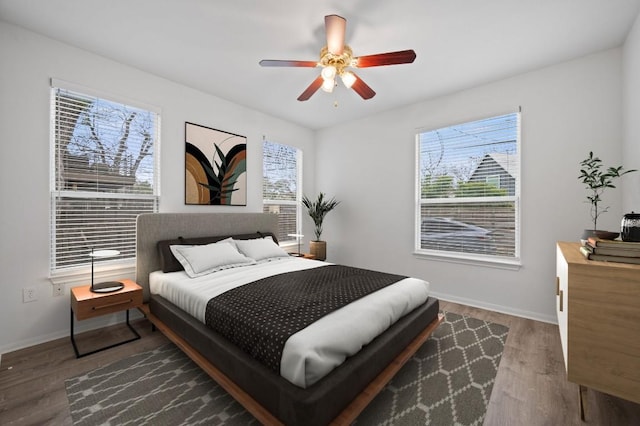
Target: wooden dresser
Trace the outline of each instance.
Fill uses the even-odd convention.
[[[581,415],[584,419],[582,400],[587,387],[640,404],[640,265],[586,260],[579,251],[580,243],[568,242],[557,242],[556,308],[567,376],[568,380],[580,385]]]

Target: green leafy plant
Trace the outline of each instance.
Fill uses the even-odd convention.
[[[615,178],[618,178],[628,173],[638,171],[634,169],[628,170],[624,170],[622,166],[614,167],[609,167],[603,170],[603,166],[602,161],[598,157],[594,157],[593,152],[589,152],[589,156],[580,163],[581,166],[579,179],[581,183],[585,184],[589,192],[587,199],[591,206],[591,215],[593,222],[593,231],[597,230],[597,220],[600,215],[608,211],[609,207],[601,208],[598,204],[602,201],[601,196],[606,188],[616,188],[613,184]]]
[[[316,239],[313,241],[320,241],[321,236],[323,229],[323,221],[327,213],[334,209],[340,202],[332,198],[330,200],[325,198],[325,193],[320,192],[316,200],[312,201],[305,194],[302,199],[302,203],[307,209],[308,214],[314,222],[315,226],[315,230],[314,231]]]

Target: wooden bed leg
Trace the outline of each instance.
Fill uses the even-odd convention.
[[[585,422],[585,401],[586,397],[587,389],[584,385],[579,385],[579,404],[580,418],[582,422]]]

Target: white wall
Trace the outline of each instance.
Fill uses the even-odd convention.
[[[340,199],[343,203],[328,216],[323,236],[328,242],[328,259],[357,266],[416,276],[430,281],[433,293],[441,298],[548,321],[555,321],[555,241],[560,240],[578,240],[582,230],[590,225],[589,208],[584,202],[586,194],[577,180],[580,161],[592,150],[607,163],[619,163],[622,155],[621,49],[615,49],[392,111],[318,133],[316,187]],[[521,269],[517,271],[416,258],[413,254],[415,150],[414,136],[417,128],[434,128],[518,110],[522,106],[522,224]],[[604,199],[612,208],[601,218],[603,229],[618,229],[622,210],[621,191],[609,191]]]
[[[262,210],[262,136],[266,135],[270,140],[299,147],[304,151],[304,191],[314,192],[314,157],[313,132],[306,129],[112,61],[40,36],[0,21],[0,193],[3,206],[0,214],[2,229],[0,260],[0,353],[59,337],[69,335],[69,288],[63,297],[52,297],[52,284],[48,281],[49,237],[49,81],[52,77],[161,108],[161,211],[206,211],[253,212]],[[185,120],[247,136],[248,150],[248,198],[247,207],[184,206],[184,124]],[[39,300],[22,304],[22,288],[32,286],[36,288]],[[309,224],[304,232],[309,235],[312,229]]]
[[[624,133],[623,156],[626,167],[640,170],[640,15],[639,15],[623,46],[623,79],[624,83],[623,100]],[[622,186],[624,196],[623,205],[624,213],[635,212],[640,212],[640,171],[627,176]]]

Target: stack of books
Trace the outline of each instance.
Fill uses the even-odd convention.
[[[627,242],[616,240],[603,240],[595,237],[591,237],[587,240],[583,240],[580,249],[585,258],[591,260],[606,261],[624,263],[640,264],[640,242]]]

